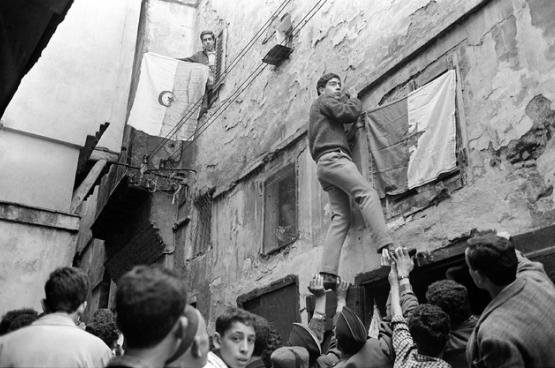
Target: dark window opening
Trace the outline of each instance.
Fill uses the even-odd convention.
[[[294,164],[290,164],[268,179],[265,184],[265,199],[264,240],[263,253],[268,254],[278,250],[293,242],[298,238],[297,209],[297,187],[296,170]]]
[[[195,209],[196,209],[194,218],[195,222],[193,240],[193,257],[203,254],[209,249],[211,242],[212,205],[212,191],[196,198],[194,201]]]
[[[238,306],[248,311],[263,317],[268,320],[271,326],[279,332],[282,338],[283,344],[288,340],[291,330],[293,322],[300,322],[299,307],[299,295],[298,280],[296,276],[288,276],[280,280],[265,288],[258,289],[250,293],[240,296],[237,300]]]

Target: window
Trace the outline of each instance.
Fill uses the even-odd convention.
[[[194,200],[195,209],[194,226],[193,244],[192,242],[193,252],[193,257],[203,254],[209,249],[211,242],[212,205],[212,196],[213,190],[207,193],[199,196]]]
[[[293,322],[300,322],[299,306],[299,295],[298,280],[297,276],[290,275],[273,283],[265,288],[257,289],[247,294],[240,296],[237,300],[238,306],[248,311],[263,317],[269,321],[272,327],[276,329],[280,334],[283,342],[286,342],[290,334]]]
[[[297,191],[296,168],[293,162],[279,171],[268,179],[265,184],[265,201],[264,236],[263,253],[268,254],[278,250],[295,241],[298,237],[297,216]]]
[[[383,130],[379,127],[370,128],[368,139],[370,143],[370,171],[373,177],[373,182],[380,195],[387,220],[402,215],[407,216],[449,197],[452,192],[459,189],[464,185],[465,175],[464,168],[465,158],[461,133],[461,125],[466,123],[460,119],[457,103],[461,102],[463,98],[458,98],[459,89],[455,87],[455,93],[449,96],[447,100],[455,112],[454,146],[455,150],[455,165],[417,186],[404,187],[398,184],[403,181],[408,181],[408,174],[402,172],[399,158],[389,152],[401,146],[406,148],[406,162],[409,163],[411,148],[418,147],[421,143],[420,136],[425,134],[417,128],[414,133],[410,133],[411,127],[405,133],[398,128],[394,133]],[[435,67],[433,71],[424,71],[404,84],[397,87],[384,96],[380,102],[380,107],[368,112],[365,117],[370,123],[379,120],[381,115],[385,122],[397,123],[397,117],[404,114],[403,118],[408,120],[409,115],[407,95],[412,92],[431,83],[449,71],[446,62],[441,68]],[[386,183],[379,183],[379,175],[389,176],[391,186]],[[381,158],[377,158],[381,163],[376,161],[376,151],[388,152]],[[402,140],[396,141],[391,138],[393,134],[398,134],[403,136]],[[380,164],[386,165],[390,170],[383,170],[379,168]],[[445,142],[445,139],[437,139],[438,142]],[[382,113],[375,114],[382,108]],[[451,75],[456,75],[451,69]]]
[[[225,49],[227,38],[227,29],[223,29],[218,35],[216,39],[216,66],[215,79],[215,83],[218,84],[225,70],[226,64],[226,60]]]
[[[218,98],[220,89],[224,82],[223,78],[225,78],[224,74],[226,66],[226,54],[225,54],[227,38],[227,29],[223,29],[216,37],[216,59],[215,82],[214,88],[207,90],[207,101],[208,107],[211,107]],[[203,111],[199,117],[203,115],[207,111]]]

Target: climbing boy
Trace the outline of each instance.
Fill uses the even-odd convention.
[[[351,225],[351,197],[357,202],[370,233],[371,242],[379,253],[383,247],[394,248],[393,241],[388,232],[380,202],[377,192],[358,170],[353,162],[344,125],[357,122],[362,110],[362,104],[358,97],[356,90],[352,87],[348,92],[348,97],[341,95],[342,87],[340,77],[332,72],[322,76],[317,83],[317,90],[319,97],[315,100],[310,109],[308,133],[309,147],[312,158],[316,161],[318,179],[323,188],[328,194],[332,213],[331,222],[325,239],[323,255],[320,272],[324,278],[325,289],[334,288],[337,283],[338,272],[341,250]]]

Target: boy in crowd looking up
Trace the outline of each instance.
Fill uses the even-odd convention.
[[[478,317],[471,315],[468,294],[466,287],[452,280],[440,280],[429,285],[426,295],[426,299],[428,303],[438,306],[449,316],[451,324],[449,339],[445,348],[443,358],[448,363],[454,368],[464,368],[468,367],[466,352],[467,343],[478,320]]]
[[[390,254],[392,258],[389,280],[391,288],[391,306],[393,333],[393,345],[396,357],[395,358],[394,368],[401,367],[450,368],[449,364],[440,358],[444,348],[449,338],[449,329],[450,323],[448,315],[439,307],[427,304],[419,305],[413,309],[407,324],[401,306],[400,299],[399,280],[408,279],[408,275],[398,274],[396,262],[409,257],[407,248],[399,248]]]

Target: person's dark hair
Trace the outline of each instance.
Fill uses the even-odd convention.
[[[428,303],[439,307],[449,315],[452,324],[458,324],[463,322],[471,316],[468,294],[466,287],[452,280],[440,280],[429,285],[425,296]]]
[[[267,342],[266,349],[261,353],[261,358],[266,368],[271,368],[272,366],[271,357],[270,359],[272,353],[279,348],[283,346],[282,342],[282,338],[278,331],[272,328],[270,328],[268,341]]]
[[[91,321],[86,324],[86,331],[98,337],[105,342],[107,346],[111,349],[113,349],[119,337],[119,334],[113,313],[108,309],[100,309],[95,312]]]
[[[215,325],[215,329],[222,337],[230,329],[235,322],[240,322],[248,326],[255,326],[255,322],[253,314],[245,310],[231,307],[227,309],[221,314],[217,317]]]
[[[511,241],[505,238],[492,234],[476,236],[467,241],[468,247],[468,261],[472,269],[479,271],[487,277],[491,282],[497,286],[504,286],[509,284],[516,280],[518,261],[516,254],[515,248]]]
[[[216,41],[216,39],[213,31],[209,30],[205,30],[201,32],[200,36],[201,42],[203,38],[203,36],[208,35],[208,34],[212,36],[213,40]]]
[[[270,333],[270,327],[268,321],[264,318],[258,315],[253,313],[254,321],[255,335],[256,335],[253,353],[252,356],[261,356],[262,352],[266,349]]]
[[[172,329],[184,310],[186,303],[186,288],[184,283],[173,271],[157,266],[136,266],[118,280],[115,300],[116,304],[117,326],[124,336],[126,345],[131,348],[146,348],[154,346],[164,339]]]
[[[86,301],[89,289],[89,279],[86,273],[77,268],[69,267],[61,267],[51,273],[45,285],[45,293],[46,297],[44,302],[49,312],[65,312],[70,314],[75,312],[82,303]]]
[[[12,332],[26,326],[30,325],[35,321],[38,319],[38,314],[22,314],[13,320],[11,324],[9,325],[7,333]]]
[[[10,327],[11,323],[19,317],[23,315],[31,315],[36,319],[38,315],[37,311],[30,308],[22,308],[20,309],[12,310],[8,312],[2,316],[2,320],[0,322],[0,336],[10,332]]]
[[[409,331],[417,347],[420,354],[435,357],[439,356],[446,344],[449,338],[450,326],[450,322],[449,317],[440,307],[428,304],[421,304],[414,309],[413,313],[408,322]]]
[[[322,94],[320,93],[319,89],[321,88],[325,88],[326,85],[331,79],[336,78],[340,80],[341,80],[339,76],[337,74],[333,73],[326,73],[328,74],[324,74],[322,77],[321,76],[317,82],[317,92],[318,96]]]

